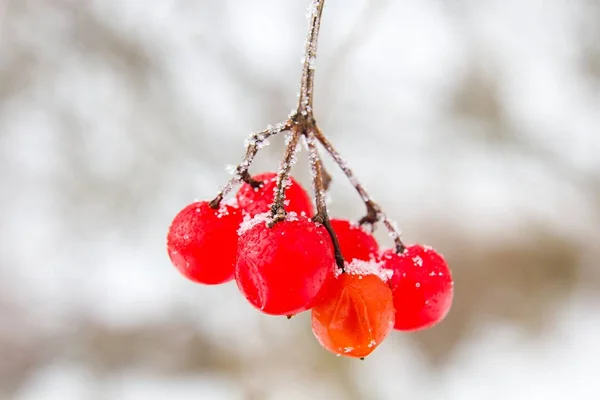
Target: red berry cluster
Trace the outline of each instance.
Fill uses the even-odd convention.
[[[174,266],[188,279],[202,284],[220,284],[235,278],[239,290],[254,307],[266,314],[288,316],[311,310],[313,331],[319,343],[326,349],[336,354],[362,358],[371,353],[392,330],[412,331],[431,327],[445,317],[452,303],[453,283],[449,268],[440,254],[427,246],[415,245],[382,251],[372,234],[359,225],[340,219],[327,220],[328,226],[316,217],[311,198],[300,184],[291,177],[287,177],[283,217],[274,219],[278,177],[276,173],[264,173],[247,179],[235,196],[235,205],[204,201],[192,203],[183,209],[173,220],[167,236],[168,254]],[[343,256],[342,266],[335,254]]]

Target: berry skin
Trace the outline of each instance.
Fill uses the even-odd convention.
[[[272,172],[255,175],[252,179],[264,183],[258,188],[253,188],[250,184],[244,183],[237,193],[236,198],[240,209],[248,213],[252,216],[270,211],[274,198],[274,194],[277,184],[277,174]],[[308,216],[312,216],[314,212],[313,205],[310,196],[302,186],[294,179],[290,176],[290,183],[285,192],[285,201],[284,209],[288,212],[295,212],[300,216],[303,212]]]
[[[379,247],[375,238],[370,234],[366,232],[358,225],[353,224],[349,221],[340,219],[333,219],[330,221],[333,229],[336,234],[344,260],[349,263],[354,259],[367,261],[376,257],[379,251]]]
[[[414,331],[429,328],[443,320],[451,308],[453,297],[453,282],[450,269],[441,255],[431,248],[418,245],[407,246],[405,253],[397,254],[392,250],[387,250],[382,256],[383,267],[393,271],[393,275],[388,282],[393,293],[396,312],[395,329],[405,331]]]
[[[388,285],[375,275],[358,275],[343,273],[336,279],[327,299],[323,302],[316,305],[312,310],[312,330],[319,343],[327,350],[335,354],[359,358],[369,355],[385,338],[392,331],[394,324],[394,312],[392,293]]]
[[[248,229],[241,228],[238,249],[238,257],[235,273],[236,282],[241,292],[253,306],[267,314],[276,315],[293,315],[309,309],[316,300],[325,283],[333,279],[335,264],[333,249],[327,232],[324,227],[313,222],[307,217],[290,217],[274,224],[270,229],[267,225],[267,220],[259,214],[253,221]]]
[[[242,220],[241,212],[237,209],[227,205],[221,205],[216,209],[211,208],[207,201],[193,203],[187,206],[177,214],[170,226],[167,237],[167,250],[172,263],[183,275],[194,282],[206,284],[218,284],[226,282],[233,278],[238,238],[237,231]]]

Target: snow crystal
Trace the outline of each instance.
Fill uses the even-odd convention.
[[[226,205],[230,206],[234,208],[238,208],[238,201],[236,197],[235,196],[230,198],[229,198],[224,201],[223,204]]]
[[[419,256],[414,256],[412,259],[412,260],[416,266],[421,267],[423,266],[423,259]]]
[[[217,218],[221,219],[224,215],[225,216],[229,215],[229,210],[225,204],[221,204],[218,210],[217,214]]]
[[[306,17],[309,21],[312,18],[315,13],[316,13],[319,1],[320,0],[313,0],[309,5],[306,11]]]
[[[237,171],[237,166],[232,164],[227,164],[225,168],[227,172],[231,175],[234,175]]]
[[[242,235],[257,225],[264,222],[266,225],[270,218],[270,213],[268,212],[257,214],[257,215],[253,217],[249,215],[245,215],[244,218],[237,231],[238,236]]]
[[[375,346],[377,345],[375,344],[377,344],[375,340],[372,339],[368,345],[369,348],[371,348]]]
[[[350,353],[353,349],[353,347],[344,347],[343,350],[344,353]]]
[[[381,280],[385,282],[391,278],[393,274],[393,271],[382,267],[383,262],[378,262],[374,260],[367,261],[356,259],[349,263],[345,263],[345,271],[350,274],[362,276],[363,275],[368,275],[370,274],[378,276]],[[339,270],[338,274],[342,272]]]
[[[429,276],[436,276],[436,273],[432,271],[432,272],[429,273]]]
[[[299,221],[298,220],[298,214],[295,212],[289,212],[288,214],[287,212],[286,218],[285,220],[289,222]]]

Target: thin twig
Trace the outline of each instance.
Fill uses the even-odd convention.
[[[210,203],[210,206],[215,209],[219,207],[219,205],[223,199],[233,188],[237,184],[241,181],[247,182],[253,185],[253,181],[249,175],[248,170],[256,155],[261,148],[268,144],[267,139],[272,136],[287,130],[291,129],[291,122],[280,123],[269,127],[262,131],[254,133],[246,140],[246,153],[241,163],[236,166],[233,176]]]
[[[293,128],[291,135],[287,144],[284,157],[281,163],[277,178],[274,200],[271,209],[271,216],[272,218],[270,224],[273,224],[284,219],[286,214],[284,205],[285,199],[285,193],[291,168],[297,159],[296,154],[299,147],[299,140],[302,133]]]
[[[378,204],[374,202],[347,164],[333,145],[321,131],[317,128],[314,133],[315,137],[323,146],[342,170],[361,197],[367,209],[367,215],[360,220],[361,224],[369,223],[373,224],[381,220],[388,231],[390,236],[394,241],[397,253],[404,253],[405,247],[401,239],[400,234],[392,221],[386,215]]]
[[[325,197],[324,179],[323,174],[322,161],[319,155],[314,135],[312,131],[305,135],[308,147],[313,187],[315,194],[315,198],[317,213],[312,220],[323,225],[326,229],[332,241],[336,263],[339,269],[344,273],[344,262],[337,236],[332,227],[329,219]]]

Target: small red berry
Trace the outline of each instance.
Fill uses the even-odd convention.
[[[354,259],[367,261],[377,256],[379,249],[378,243],[375,238],[360,227],[360,225],[354,224],[349,221],[340,219],[333,219],[330,221],[333,229],[336,234],[343,257],[346,262],[350,262]]]
[[[263,183],[259,188],[253,188],[249,183],[244,183],[236,194],[237,201],[240,208],[252,216],[270,211],[274,199],[275,191],[277,184],[277,174],[272,172],[255,175],[253,179]],[[294,212],[300,215],[304,213],[308,216],[313,216],[313,205],[310,196],[306,191],[293,177],[289,176],[289,183],[286,188],[285,195],[284,209],[288,212]]]
[[[332,286],[329,297],[324,301],[314,306],[312,310],[312,330],[319,343],[326,349],[335,354],[360,358],[368,355],[383,341],[393,328],[394,324],[394,311],[392,293],[388,285],[376,275],[357,275],[349,273],[343,273],[337,278]]]
[[[279,315],[293,315],[309,309],[314,302],[327,281],[333,279],[335,263],[331,241],[325,228],[313,222],[308,217],[296,217],[293,213],[285,220],[276,223],[268,228],[266,215],[261,214],[241,227],[235,276],[238,287],[251,304],[266,314]]]
[[[218,284],[226,282],[233,278],[238,237],[237,230],[242,220],[242,216],[238,209],[222,204],[216,209],[211,208],[207,201],[193,203],[187,206],[177,214],[170,226],[167,237],[167,246],[168,254],[173,264],[184,276],[193,281],[206,284]]]
[[[441,255],[431,248],[418,245],[407,246],[403,254],[397,254],[392,250],[385,251],[382,256],[383,267],[393,271],[393,276],[388,282],[392,290],[396,312],[395,330],[412,331],[431,327],[445,318],[451,308],[453,297],[453,282],[450,269]]]

